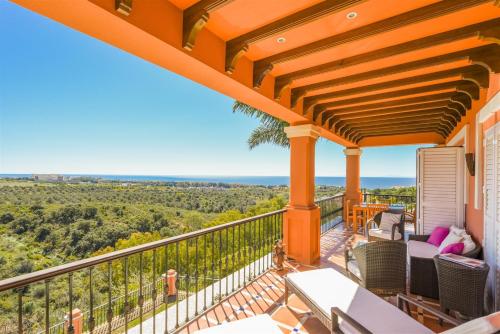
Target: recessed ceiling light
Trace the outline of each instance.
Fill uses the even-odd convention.
[[[283,37],[278,37],[277,40],[278,43],[285,43],[286,41],[287,40]]]
[[[358,16],[357,12],[350,12],[346,15],[347,19],[351,20],[357,17]]]

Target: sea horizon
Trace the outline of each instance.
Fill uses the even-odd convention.
[[[71,178],[80,177],[90,177],[110,181],[137,182],[195,182],[220,183],[250,185],[275,186],[283,185],[288,186],[289,182],[289,176],[243,176],[187,175],[125,175],[103,174],[64,174],[53,173],[56,175],[60,175]],[[361,187],[369,189],[402,187],[415,186],[416,182],[415,177],[389,177],[361,177]],[[345,186],[345,177],[341,176],[316,176],[316,185],[325,186]],[[13,178],[30,178],[34,175],[48,175],[35,173],[31,174],[18,174],[10,173],[8,174],[0,174],[0,178],[4,179]]]

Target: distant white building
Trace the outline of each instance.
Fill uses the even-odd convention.
[[[59,182],[64,181],[64,177],[63,175],[55,174],[33,174],[32,176],[33,180],[37,181],[54,182]]]

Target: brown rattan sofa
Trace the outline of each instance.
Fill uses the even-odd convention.
[[[435,254],[428,257],[414,256],[412,253],[410,245],[408,249],[410,260],[410,293],[421,296],[435,299],[439,299],[438,276],[433,258]],[[472,258],[477,258],[481,250],[481,246],[476,241],[476,249],[461,255]],[[430,235],[409,235],[408,241],[428,242],[427,241]]]

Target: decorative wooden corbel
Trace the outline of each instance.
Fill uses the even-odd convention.
[[[452,101],[452,102],[449,103],[447,107],[453,109],[457,110],[462,116],[465,116],[466,112],[466,110],[464,106],[461,103]]]
[[[498,44],[500,44],[500,27],[496,27],[492,28],[483,30],[478,33],[478,38],[485,41],[492,42]]]
[[[467,72],[462,74],[462,78],[465,80],[470,81],[476,83],[479,87],[484,88],[488,88],[489,86],[489,70],[479,65],[472,65],[476,67],[478,67],[473,71]]]
[[[451,101],[459,103],[463,105],[465,109],[469,110],[472,106],[472,101],[471,97],[467,94],[462,92],[457,92],[457,94],[451,97]]]
[[[208,21],[209,17],[209,13],[204,10],[192,15],[188,14],[184,16],[183,29],[183,48],[189,51],[192,51],[198,34],[204,27]]]
[[[472,99],[477,100],[479,99],[480,89],[479,85],[471,81],[467,81],[463,83],[462,83],[457,86],[457,90],[458,92],[462,92],[468,94]]]
[[[474,64],[480,65],[484,67],[488,70],[492,72],[496,73],[500,72],[500,57],[496,56],[500,53],[500,46],[495,45],[490,52],[484,52],[476,54],[469,56],[469,60]]]
[[[244,44],[237,47],[233,47],[229,49],[226,50],[226,52],[225,69],[226,73],[231,74],[233,73],[237,63],[246,52],[248,52],[249,47],[248,44]]]
[[[454,127],[458,124],[457,120],[452,115],[448,114],[444,114],[443,116],[443,120],[444,120],[450,124],[451,124],[453,128]]]
[[[274,99],[278,101],[279,101],[284,91],[291,85],[292,81],[293,80],[289,79],[285,78],[286,79],[279,79],[275,80],[274,91]]]
[[[254,89],[259,89],[261,86],[264,79],[266,75],[272,71],[273,67],[274,66],[270,63],[263,64],[259,66],[256,66],[254,62],[253,81],[253,85]]]
[[[300,89],[292,89],[291,96],[291,107],[294,108],[301,97],[302,99],[306,94],[307,93],[306,90]]]
[[[317,103],[318,102],[313,99],[309,98],[304,98],[303,107],[303,115],[307,115],[308,113],[313,111],[313,108]]]
[[[328,123],[328,127],[331,131],[335,125],[340,121],[337,117],[333,116],[328,119],[327,118]]]
[[[462,115],[461,116],[460,112],[453,108],[445,107],[446,111],[447,109],[447,114],[453,117],[458,122],[456,123],[460,122]]]
[[[115,0],[115,8],[117,12],[124,15],[129,16],[132,10],[132,4],[133,0]]]
[[[315,121],[319,118],[318,117],[322,115],[326,109],[323,105],[316,105],[313,110],[313,116],[312,114],[313,120],[314,121]],[[323,124],[323,122],[321,119],[321,124]]]

